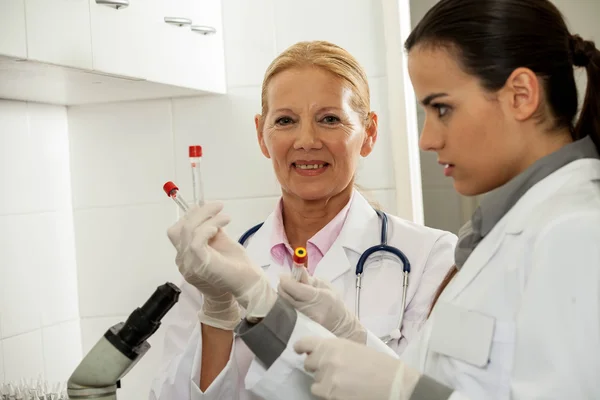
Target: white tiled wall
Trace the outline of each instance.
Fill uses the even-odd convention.
[[[0,199],[0,319],[0,381],[43,376],[50,381],[66,380],[81,356],[76,268],[71,197],[67,112],[64,107],[0,100],[0,185],[3,189]]]

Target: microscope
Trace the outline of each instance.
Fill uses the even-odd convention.
[[[151,346],[146,340],[159,328],[161,319],[178,301],[181,290],[169,281],[163,285],[159,286],[143,306],[133,311],[128,318],[125,323],[121,322],[111,327],[87,354],[75,370],[68,381],[67,392],[70,399],[117,400],[116,392],[120,385],[120,381],[146,353]]]

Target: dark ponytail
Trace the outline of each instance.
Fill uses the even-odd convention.
[[[570,39],[570,49],[573,60],[573,64],[578,67],[586,67],[588,83],[584,101],[579,119],[575,127],[573,135],[576,140],[590,134],[597,148],[600,148],[600,50],[597,49],[594,42],[585,40],[578,35],[573,35]]]
[[[600,52],[593,42],[584,40],[579,35],[571,35],[561,12],[548,0],[440,0],[426,14],[413,30],[406,41],[405,49],[409,52],[418,45],[444,48],[454,55],[465,72],[477,78],[484,89],[493,92],[500,90],[514,70],[520,67],[528,68],[537,75],[543,88],[550,115],[541,115],[542,118],[550,118],[554,129],[568,129],[575,140],[590,135],[600,153]],[[575,123],[578,107],[577,89],[574,74],[574,67],[586,67],[588,79],[586,94],[579,120]],[[458,271],[454,266],[443,281],[434,298],[432,309],[439,296]]]

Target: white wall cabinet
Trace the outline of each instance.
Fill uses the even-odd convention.
[[[225,70],[222,25],[221,4],[220,0],[147,0],[154,5],[154,26],[149,30],[152,34],[153,51],[151,57],[151,79],[167,84],[220,93],[225,93]]]
[[[128,7],[116,8],[101,4],[97,4],[95,0],[88,0],[89,4],[91,27],[91,40],[95,70],[107,73],[144,79],[148,78],[148,63],[153,43],[149,39],[152,26],[152,8],[149,0],[130,0]]]
[[[226,92],[221,6],[220,0],[0,0],[0,98],[48,102],[57,104],[70,105],[113,101],[136,100]],[[28,59],[24,64],[17,59]]]
[[[87,69],[93,69],[90,33],[90,18],[88,0],[25,0],[26,8],[28,58],[32,60],[71,67]]]
[[[24,0],[0,0],[0,55],[18,58],[23,58],[27,57],[26,31]]]
[[[193,23],[191,27],[192,33],[186,46],[191,49],[186,76],[190,76],[190,86],[198,88],[204,88],[217,92],[225,92],[225,59],[224,55],[221,4],[220,0],[189,1]]]

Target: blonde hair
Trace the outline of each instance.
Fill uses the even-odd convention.
[[[344,49],[332,43],[325,41],[306,41],[296,43],[285,50],[273,60],[267,69],[264,76],[261,95],[262,117],[268,113],[268,102],[267,93],[269,84],[275,75],[292,68],[313,67],[321,68],[331,73],[345,82],[353,92],[351,106],[365,121],[370,118],[370,92],[366,74],[363,68],[353,56]]]

